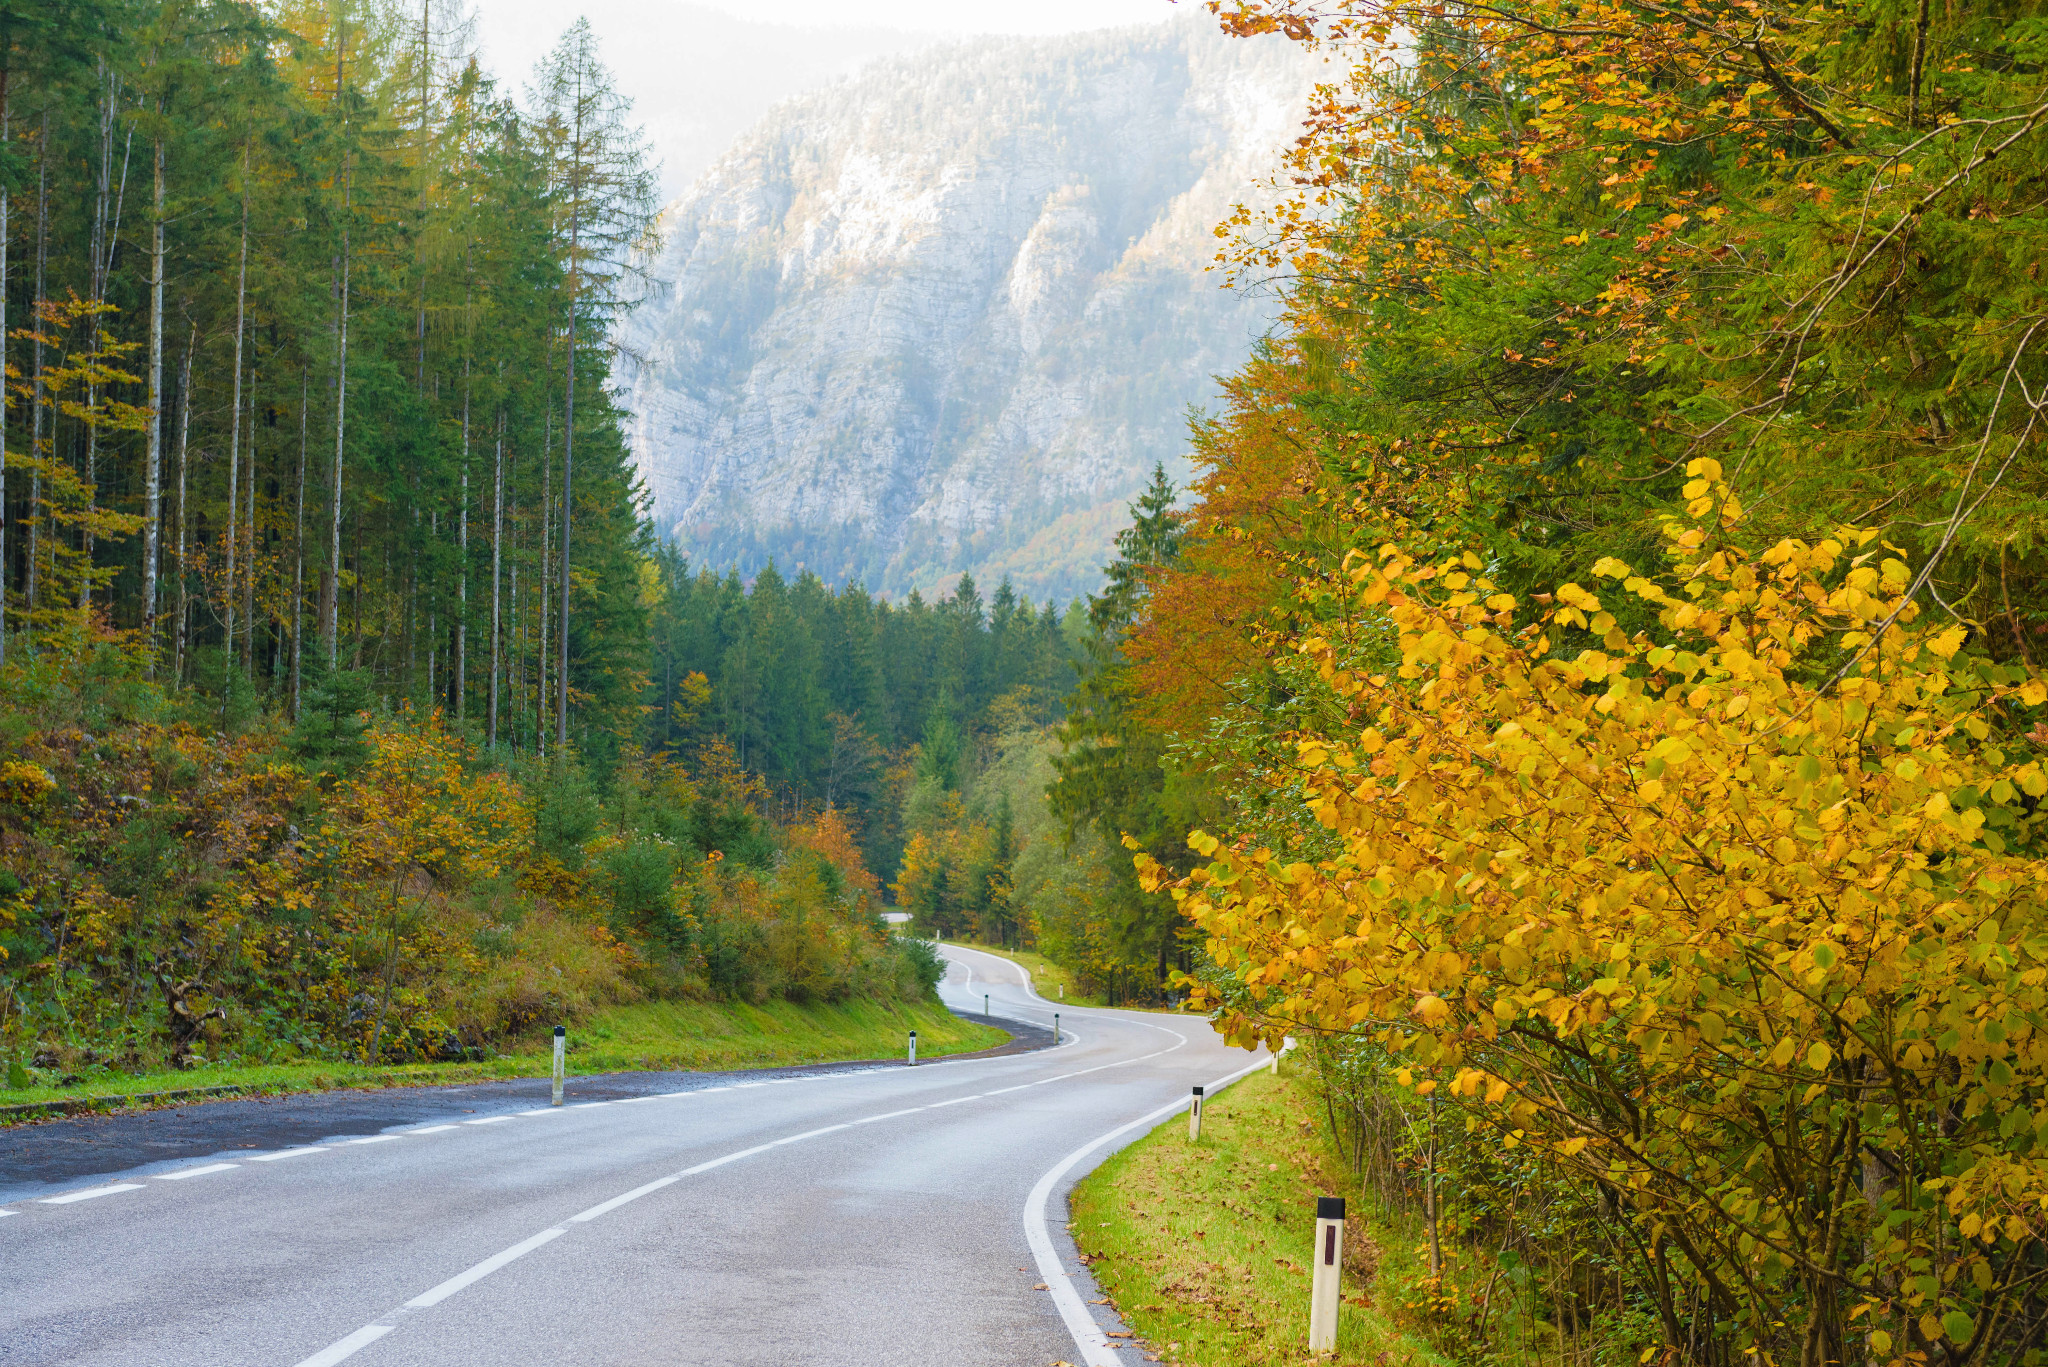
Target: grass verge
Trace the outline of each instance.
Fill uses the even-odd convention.
[[[918,1030],[920,1060],[976,1051],[1005,1043],[1008,1032],[955,1016],[934,1003],[809,1005],[777,1001],[758,1006],[739,1003],[647,1002],[608,1008],[571,1029],[568,1067],[571,1074],[642,1070],[726,1070],[901,1057],[909,1030]],[[272,1093],[400,1085],[429,1085],[547,1075],[551,1043],[545,1035],[518,1044],[509,1054],[484,1062],[372,1066],[332,1061],[261,1064],[207,1064],[187,1070],[135,1074],[106,1072],[69,1087],[46,1085],[0,1092],[0,1106],[77,1101],[236,1085],[248,1092]]]
[[[1347,1222],[1338,1348],[1334,1357],[1309,1354],[1306,1343],[1315,1197],[1346,1188],[1323,1180],[1324,1153],[1308,1109],[1309,1093],[1283,1070],[1281,1077],[1258,1071],[1234,1085],[1205,1108],[1203,1139],[1189,1144],[1184,1119],[1176,1118],[1112,1156],[1077,1186],[1071,1200],[1073,1236],[1098,1281],[1146,1346],[1145,1359],[1188,1367],[1276,1367],[1315,1363],[1440,1366],[1449,1361],[1399,1322],[1404,1289],[1392,1256],[1384,1269],[1377,1232],[1358,1214]]]

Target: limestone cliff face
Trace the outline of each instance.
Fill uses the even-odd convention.
[[[702,564],[808,566],[835,583],[855,577],[890,595],[949,582],[965,569],[987,583],[1008,574],[1021,592],[1064,597],[1094,586],[1125,505],[1158,460],[1183,473],[1187,408],[1213,399],[1214,375],[1234,368],[1270,319],[1273,301],[1224,291],[1213,271],[1214,225],[1257,187],[1296,124],[1315,70],[1291,43],[1229,41],[1195,21],[1057,39],[985,41],[887,61],[848,82],[787,104],[754,129],[667,211],[654,291],[627,322],[621,390],[658,523]]]

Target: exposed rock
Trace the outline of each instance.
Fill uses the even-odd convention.
[[[1213,228],[1238,201],[1260,198],[1278,146],[1294,134],[1316,67],[1291,42],[1230,40],[1195,20],[1051,40],[988,40],[884,61],[853,80],[788,103],[752,131],[667,211],[655,292],[626,324],[622,395],[658,522],[702,565],[807,565],[835,583],[856,576],[885,594],[932,588],[968,568],[987,583],[1008,574],[1025,593],[1063,597],[1095,585],[1126,504],[1157,461],[1184,472],[1187,406],[1212,401],[1215,374],[1234,368],[1273,315],[1273,299],[1222,290]]]

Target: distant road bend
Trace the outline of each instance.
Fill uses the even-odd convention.
[[[822,1074],[535,1110],[530,1101],[255,1153],[223,1132],[220,1152],[64,1182],[28,1184],[0,1171],[0,1362],[88,1367],[433,1367],[696,1364],[813,1364],[1024,1367],[1135,1362],[1078,1263],[1064,1225],[1066,1188],[1108,1152],[1184,1107],[1193,1083],[1213,1085],[1257,1066],[1196,1018],[1074,1008],[1039,998],[1009,960],[948,946],[947,1004],[1041,1025],[1058,1009],[1067,1038],[1061,1047],[1002,1057]]]

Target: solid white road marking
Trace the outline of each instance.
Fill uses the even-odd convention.
[[[308,1146],[264,1154],[246,1155],[249,1162],[271,1162],[298,1156],[328,1151],[324,1146]]]
[[[18,1214],[19,1213],[11,1210],[0,1209],[0,1218],[2,1218]]]
[[[435,1305],[487,1276],[527,1253],[566,1233],[565,1229],[558,1226],[543,1231],[478,1263],[465,1271],[407,1302],[408,1309],[423,1309]]]
[[[296,1367],[333,1367],[367,1345],[392,1332],[393,1326],[373,1324],[360,1329],[299,1363]]]
[[[1107,1337],[1088,1310],[1053,1245],[1047,1221],[1047,1206],[1054,1187],[1075,1165],[1102,1146],[1142,1128],[1149,1127],[1187,1107],[1188,1099],[1179,1099],[1100,1136],[1077,1149],[1041,1177],[1028,1196],[1022,1217],[1026,1234],[1042,1280],[1047,1285],[1087,1367],[1122,1367]],[[1207,1092],[1212,1095],[1267,1063],[1263,1059],[1208,1086]]]
[[[119,1183],[111,1185],[71,1192],[51,1198],[41,1198],[40,1203],[58,1205],[67,1204],[96,1198],[121,1192],[143,1189],[143,1185],[138,1183]]]
[[[156,1174],[158,1180],[178,1181],[193,1177],[234,1169],[240,1166],[234,1163],[220,1162],[168,1173]]]

